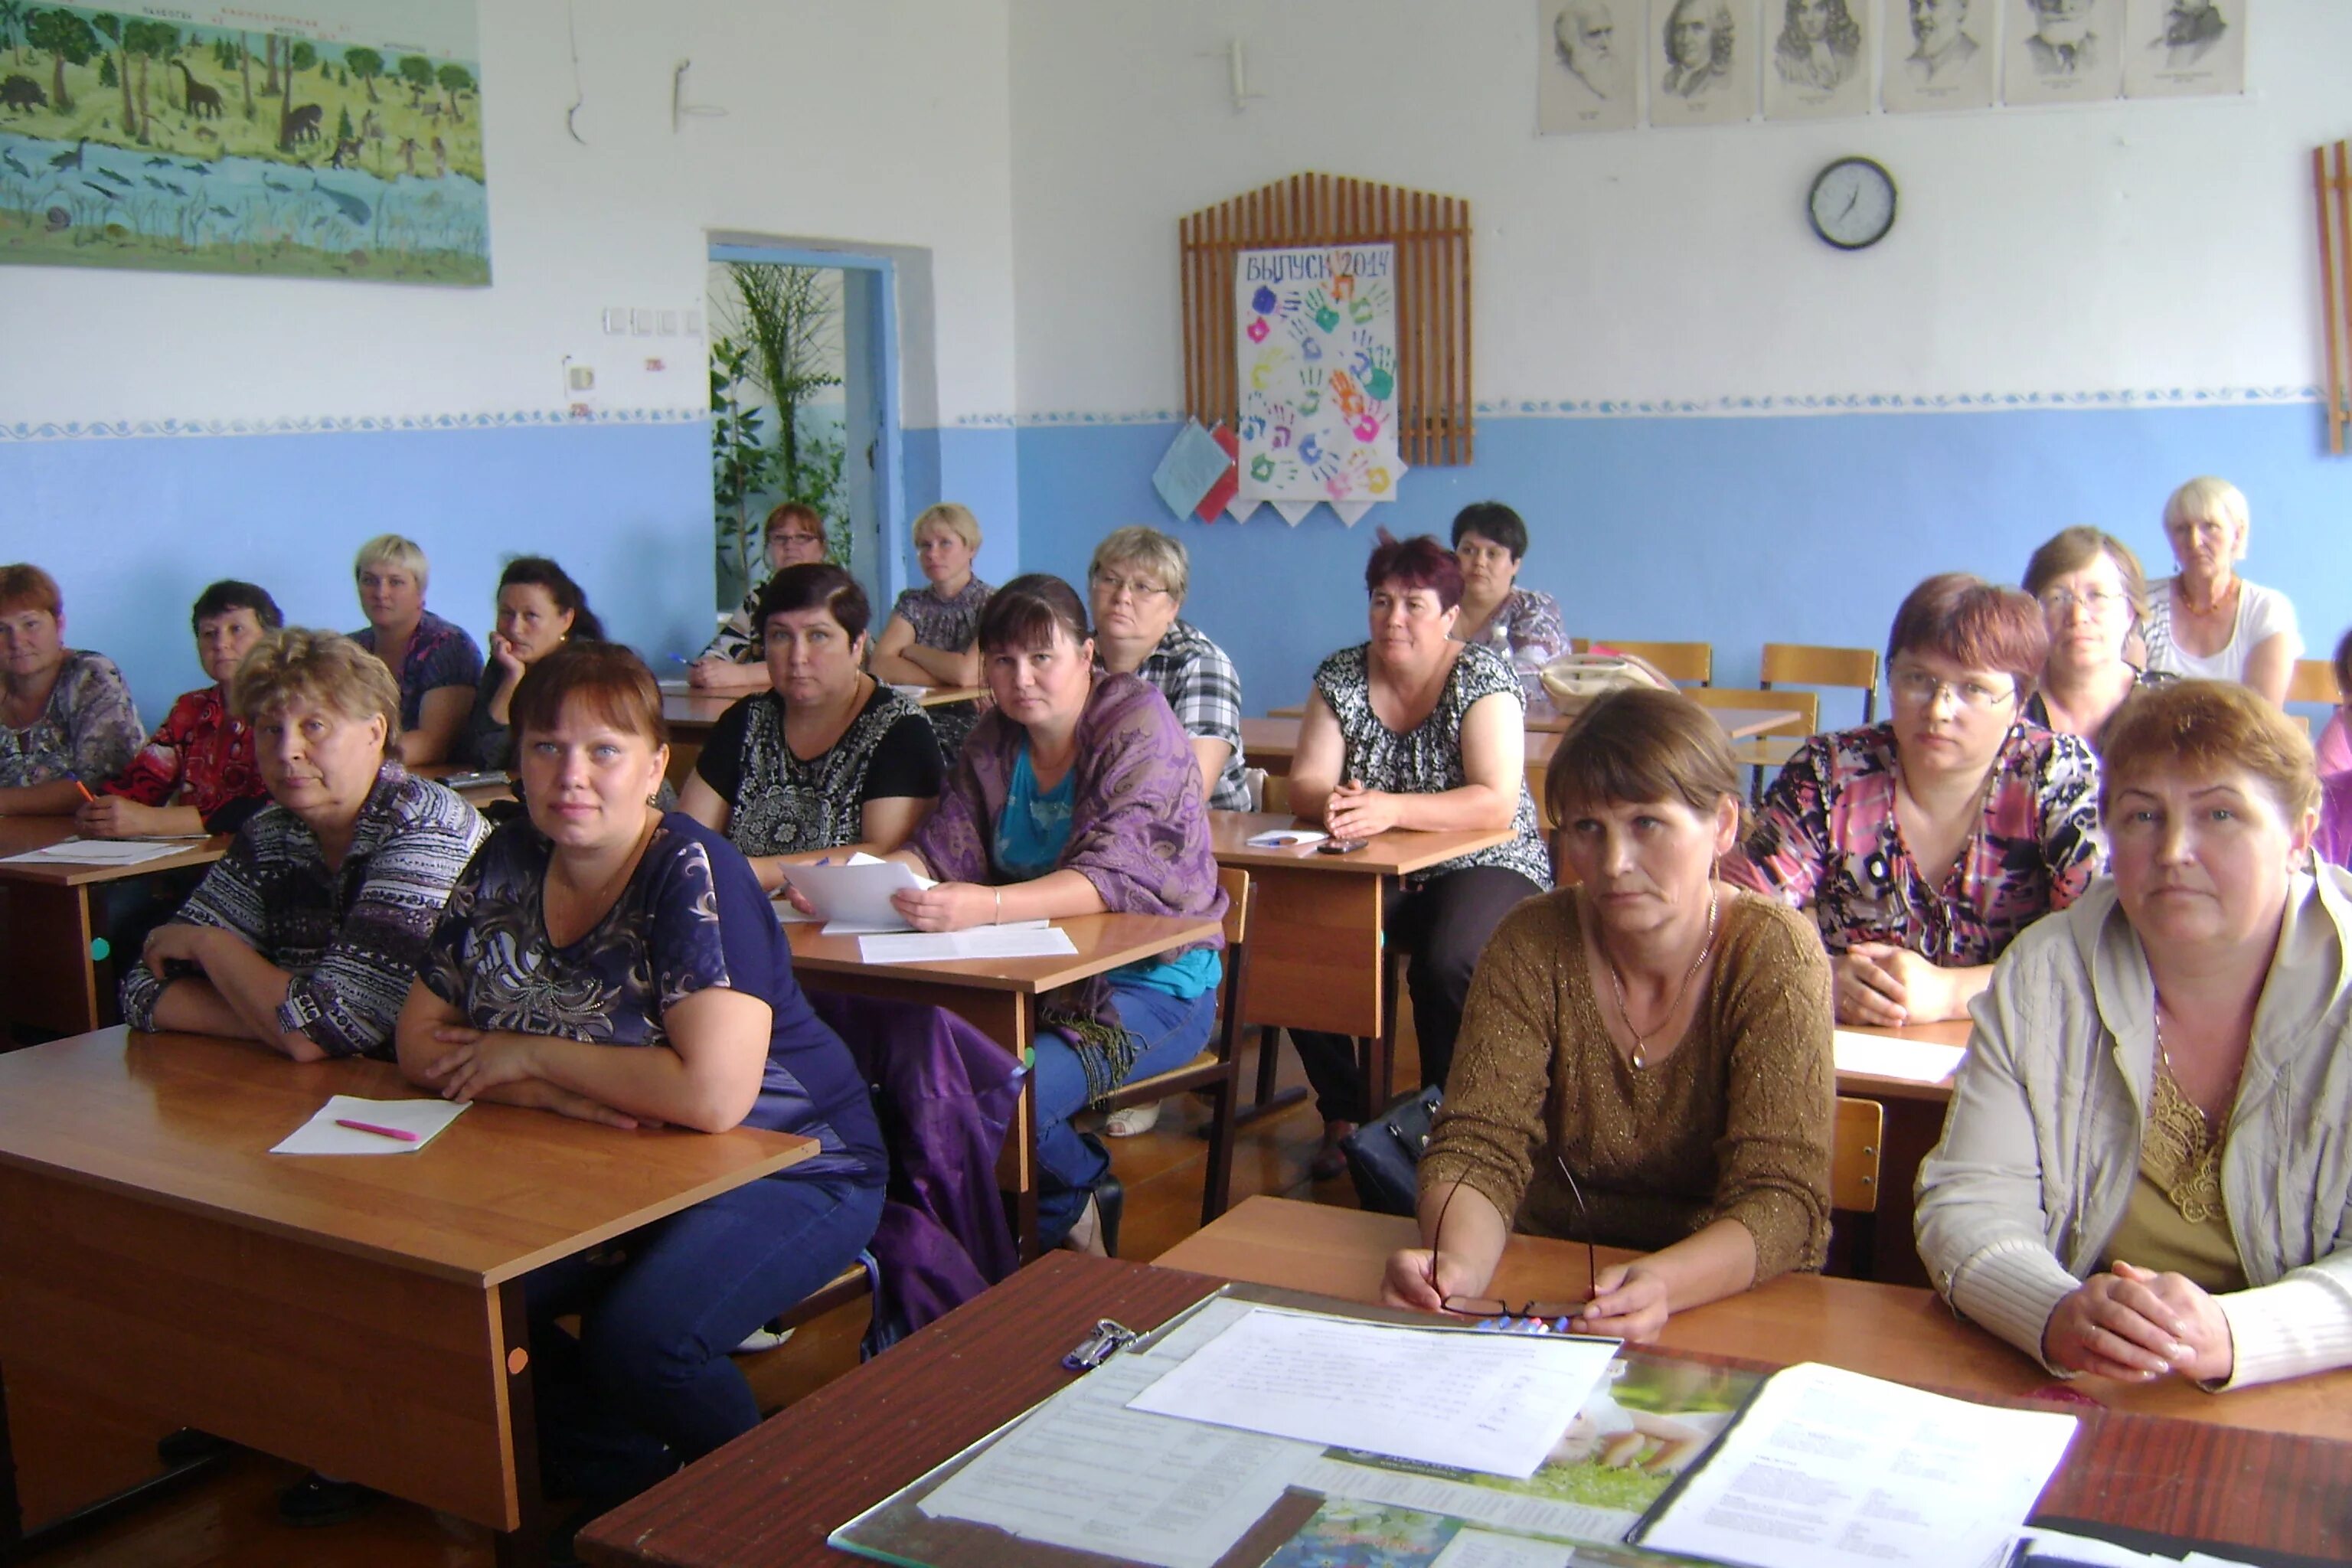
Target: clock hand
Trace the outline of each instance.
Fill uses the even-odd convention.
[[[1859,187],[1850,192],[1848,201],[1839,214],[1841,219],[1853,210],[1858,200],[1859,193]]]

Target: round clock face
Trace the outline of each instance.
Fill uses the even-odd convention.
[[[1892,178],[1883,166],[1864,157],[1848,157],[1831,163],[1816,177],[1809,199],[1809,215],[1814,231],[1829,245],[1843,249],[1861,249],[1877,242],[1891,229],[1896,212],[1896,191]]]

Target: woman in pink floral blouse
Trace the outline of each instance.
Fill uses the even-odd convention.
[[[1962,1016],[2011,940],[2042,914],[2073,902],[2104,865],[2105,849],[2097,815],[2098,763],[2078,736],[2057,735],[2020,717],[2045,660],[2048,633],[2033,599],[1965,574],[1945,574],[1921,583],[1897,612],[1887,647],[1894,715],[1889,722],[1814,737],[1788,764],[1767,796],[1759,823],[1725,865],[1725,878],[1809,910],[1832,958],[1838,1021],[1888,1026]]]

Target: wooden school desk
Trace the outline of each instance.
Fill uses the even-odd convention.
[[[14,1024],[62,1033],[90,1031],[120,1016],[116,991],[119,967],[135,960],[135,954],[93,955],[93,942],[110,940],[102,900],[107,885],[214,862],[226,852],[230,837],[220,835],[195,841],[177,853],[131,865],[73,865],[62,863],[0,863],[0,1026]],[[47,847],[76,835],[71,816],[0,816],[0,857]]]
[[[0,1461],[0,1515],[37,1526],[154,1472],[153,1433],[185,1424],[500,1531],[499,1562],[535,1562],[544,1550],[521,1284],[524,1274],[809,1157],[814,1140],[764,1131],[619,1131],[524,1108],[477,1103],[421,1151],[374,1157],[278,1157],[266,1152],[337,1092],[383,1099],[415,1096],[389,1062],[349,1060],[297,1065],[255,1044],[174,1035],[137,1035],[119,1027],[0,1056],[0,1355],[13,1467]],[[145,1449],[116,1447],[117,1475],[92,1477],[89,1454],[105,1439],[108,1416],[119,1431],[145,1418]]]
[[[796,978],[810,991],[932,1003],[964,1018],[1024,1062],[1035,1038],[1037,1001],[1046,992],[1221,935],[1219,919],[1105,913],[1056,920],[1077,950],[1074,955],[877,965],[864,963],[856,936],[825,936],[814,921],[786,922]],[[1003,1189],[1016,1197],[1016,1238],[1024,1262],[1039,1254],[1034,1081],[1024,1076],[1013,1125],[1008,1131],[998,1171]]]
[[[1213,1289],[1224,1277],[1059,1253],[1030,1268],[593,1524],[577,1540],[584,1560],[602,1568],[656,1563],[667,1568],[835,1568],[855,1561],[825,1546],[827,1533],[1070,1382],[1058,1362],[1104,1316],[1138,1329],[1156,1325]],[[2039,1518],[2098,1521],[2215,1542],[2339,1558],[2352,1551],[2341,1498],[2352,1484],[2352,1445],[2076,1407],[2084,1421],[2067,1461],[2041,1499]],[[1857,1284],[1839,1320],[1848,1337],[1832,1348],[1862,1349],[1912,1310],[1908,1293]],[[1796,1361],[1812,1341],[1785,1342],[1769,1319],[1737,1331],[1738,1302],[1709,1308],[1727,1322],[1716,1337],[1746,1347],[1727,1356],[1759,1370]],[[1996,1393],[1956,1382],[1944,1364],[1899,1368],[1906,1379],[1958,1392]],[[1039,1548],[1036,1562],[1100,1562]],[[1268,1200],[1254,1199],[1228,1221]]]
[[[1729,740],[1745,739],[1795,727],[1802,723],[1803,715],[1793,710],[1709,707],[1708,712],[1718,721]],[[1528,709],[1524,726],[1529,732],[1563,733],[1574,721],[1560,714],[1547,702]],[[1297,721],[1307,712],[1303,704],[1267,710],[1267,719]],[[1248,746],[1245,731],[1244,749]]]
[[[1914,1186],[1920,1165],[1940,1138],[1952,1088],[1952,1075],[1930,1083],[1856,1072],[1840,1071],[1836,1078],[1838,1094],[1877,1100],[1885,1110],[1873,1276],[1887,1283],[1924,1287],[1931,1283],[1914,1242]],[[1840,1031],[1878,1036],[1894,1041],[1965,1047],[1969,1039],[1971,1022],[1966,1018],[1890,1028],[1839,1025]]]

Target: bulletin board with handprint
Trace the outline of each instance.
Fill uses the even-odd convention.
[[[1272,500],[1286,513],[1302,502],[1332,501],[1335,483],[1352,500],[1334,501],[1345,516],[1375,500],[1392,499],[1404,467],[1465,465],[1474,459],[1469,205],[1463,199],[1328,174],[1296,174],[1191,214],[1180,221],[1186,411],[1205,427],[1223,424],[1238,436],[1241,496]]]
[[[1237,254],[1235,284],[1240,494],[1245,499],[1294,503],[1328,502],[1338,509],[1393,499],[1402,466],[1397,441],[1397,346],[1394,246],[1378,245],[1244,250]]]

